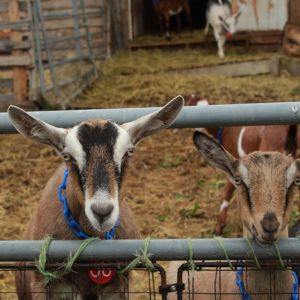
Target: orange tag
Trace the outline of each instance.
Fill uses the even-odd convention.
[[[89,269],[88,271],[88,275],[91,281],[95,284],[100,285],[104,285],[110,282],[114,277],[116,273],[116,270],[114,269]]]

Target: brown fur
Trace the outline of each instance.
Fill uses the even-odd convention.
[[[293,158],[277,152],[254,152],[241,159],[236,164],[232,158],[232,173],[229,177],[241,176],[238,166],[240,166],[242,162],[248,171],[249,177],[249,193],[251,196],[252,210],[247,203],[245,188],[242,184],[236,186],[238,199],[239,212],[243,226],[243,236],[252,238],[253,236],[251,229],[255,226],[259,240],[275,240],[288,236],[287,228],[288,222],[292,208],[293,199],[297,190],[295,185],[292,186],[288,195],[288,204],[285,209],[286,177],[286,170],[295,161]],[[293,281],[291,271],[274,270],[270,271],[257,271],[244,269],[243,279],[247,292],[251,294],[260,293],[286,293],[286,295],[276,295],[273,299],[290,299],[290,295]],[[216,293],[233,293],[237,295],[222,295],[222,299],[241,299],[238,289],[235,282],[235,272],[229,271],[200,271],[195,273],[195,280],[194,284],[196,293],[213,293],[210,295],[200,295],[194,294],[193,299],[220,299],[213,294]],[[262,227],[261,223],[265,214],[270,212],[275,213],[277,219],[280,225],[277,231],[267,236]],[[176,262],[172,262],[169,269],[169,283],[176,282],[176,273],[180,263]],[[250,299],[270,299],[270,295],[252,295]],[[187,288],[189,282],[185,273],[184,282]],[[297,167],[295,178],[300,176],[299,168]],[[169,299],[175,299],[175,294]],[[187,294],[183,299],[189,299]]]
[[[63,163],[56,171],[48,182],[43,192],[39,205],[33,214],[27,230],[23,238],[31,240],[40,240],[44,238],[46,233],[56,239],[68,239],[72,240],[77,239],[69,229],[66,224],[62,212],[62,206],[57,197],[57,189],[62,180],[63,173],[65,166]],[[98,234],[91,226],[85,215],[83,203],[84,203],[83,194],[77,183],[78,179],[75,173],[70,171],[68,181],[67,192],[68,204],[75,217],[85,231],[92,236],[97,236]],[[29,271],[17,273],[16,280],[17,290],[19,299],[24,299],[28,300],[35,299],[45,299],[45,294],[40,295],[35,293],[40,292],[44,293],[46,291],[43,285],[43,278],[36,273]],[[120,203],[120,222],[116,232],[116,239],[140,239],[141,235],[135,222],[133,214],[124,198]],[[99,289],[87,279],[86,271],[80,271],[74,276],[72,274],[67,278],[72,281],[77,288],[80,295],[84,298],[88,294]],[[103,288],[103,293],[114,291],[122,291],[123,285],[119,278],[116,276],[112,283]],[[73,170],[69,165],[69,170]]]
[[[158,4],[153,4],[154,10],[158,13],[160,17],[161,24],[162,26],[164,21],[165,22],[164,24],[167,31],[169,31],[170,27],[170,19],[171,15],[170,15],[169,11],[178,11],[181,6],[183,10],[186,14],[188,21],[189,26],[191,27],[191,11],[190,7],[189,0],[159,0]],[[181,29],[181,25],[180,16],[179,14],[176,15],[177,19],[177,23],[178,29],[179,31]]]

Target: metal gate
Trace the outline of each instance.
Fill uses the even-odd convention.
[[[35,0],[31,0],[32,27],[32,31],[34,51],[34,57],[36,68],[35,73],[32,78],[33,91],[36,91],[37,96],[51,101],[52,104],[58,104],[61,108],[70,100],[79,95],[98,75],[96,61],[98,59],[107,57],[108,52],[109,36],[106,26],[109,20],[109,15],[106,0],[93,1],[75,0],[51,1]]]

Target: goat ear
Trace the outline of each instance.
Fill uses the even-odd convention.
[[[225,22],[224,18],[222,16],[218,16],[218,17],[221,22]]]
[[[243,11],[239,10],[234,14],[234,17],[237,21],[240,16],[241,16],[242,12]]]
[[[40,120],[30,115],[26,112],[20,108],[16,106],[10,105],[8,109],[8,115],[11,122],[17,130],[20,133],[24,136],[32,140],[43,144],[47,144],[52,146],[59,151],[62,151],[64,147],[64,141],[66,134],[67,130],[65,129],[55,127]]]
[[[131,122],[123,124],[122,127],[127,130],[131,137],[133,145],[134,144],[138,143],[140,140],[161,130],[169,127],[175,120],[184,105],[184,100],[182,96],[178,96],[172,100],[167,104],[163,108],[157,112],[152,113],[137,119]]]
[[[193,136],[193,140],[196,147],[201,154],[207,162],[210,165],[221,170],[232,180],[235,176],[235,166],[234,166],[237,161],[234,157],[230,154],[218,143],[203,132],[196,131]]]

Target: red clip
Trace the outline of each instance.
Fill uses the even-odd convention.
[[[105,268],[107,269],[89,269],[88,272],[87,272],[90,279],[94,284],[101,285],[101,286],[106,284],[110,282],[114,277],[116,275],[116,271],[115,269],[111,269]]]

